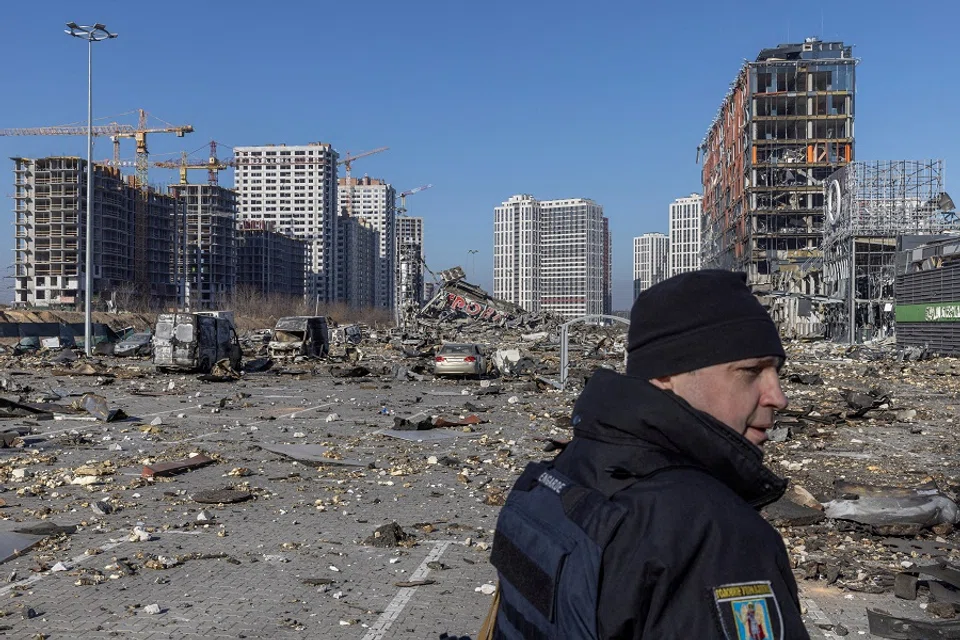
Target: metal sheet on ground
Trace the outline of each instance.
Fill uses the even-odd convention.
[[[469,432],[442,430],[437,429],[422,431],[405,431],[389,429],[375,431],[374,433],[391,437],[414,442],[419,441],[430,442],[446,440],[461,437],[480,437],[482,434],[475,432]]]
[[[43,536],[30,535],[11,532],[0,532],[0,563],[4,562],[23,554],[45,538]]]
[[[287,445],[281,444],[259,443],[258,446],[265,450],[282,455],[297,461],[306,463],[339,466],[366,467],[370,464],[356,460],[331,458],[326,455],[331,448],[320,445]]]

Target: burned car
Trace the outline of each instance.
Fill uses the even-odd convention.
[[[137,332],[129,335],[117,343],[114,347],[113,352],[115,356],[125,357],[138,356],[148,356],[152,354],[152,332]]]
[[[329,331],[325,316],[292,316],[279,319],[273,333],[273,337],[268,346],[268,354],[275,358],[303,356],[324,357],[329,353]]]

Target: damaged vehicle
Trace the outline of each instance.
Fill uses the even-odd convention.
[[[472,343],[466,344],[447,343],[442,345],[435,358],[434,367],[434,372],[436,376],[449,375],[466,375],[480,376],[485,372],[486,364],[480,346]]]
[[[197,312],[195,313],[170,313],[158,315],[154,338],[154,364],[160,369],[175,369],[208,373],[216,362],[228,358],[231,367],[239,370],[242,352],[232,318],[222,312]]]
[[[153,336],[151,332],[137,332],[129,335],[114,345],[113,355],[123,357],[148,356],[152,354],[152,338]]]
[[[329,330],[325,316],[291,316],[279,319],[273,332],[273,337],[268,346],[268,353],[270,357],[278,358],[302,356],[325,357],[329,351]]]

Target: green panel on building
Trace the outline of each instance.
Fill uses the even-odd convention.
[[[933,303],[902,305],[896,305],[895,316],[897,322],[911,323],[920,322],[960,322],[960,302],[947,302],[943,303]]]

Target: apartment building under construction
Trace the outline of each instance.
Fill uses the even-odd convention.
[[[16,157],[14,161],[15,260],[16,278],[14,303],[19,306],[72,308],[82,305],[85,280],[86,196],[87,162],[79,157],[59,156],[36,159]],[[175,285],[171,271],[174,237],[171,232],[176,206],[174,198],[149,190],[139,190],[116,169],[94,164],[93,239],[93,296],[106,306],[108,301],[139,299],[161,306],[175,298]]]
[[[236,290],[251,289],[267,296],[275,295],[297,297],[302,297],[306,278],[307,245],[305,241],[276,231],[274,224],[263,221],[243,221],[237,229],[237,261]]]
[[[181,221],[177,272],[181,280],[186,282],[186,306],[191,309],[211,309],[219,306],[222,297],[233,292],[236,281],[237,256],[236,247],[237,192],[217,185],[201,184],[178,184],[169,186],[170,193],[179,203],[183,209],[181,213],[186,222],[185,230]]]
[[[424,300],[424,221],[422,217],[410,217],[405,216],[396,218],[397,232],[397,307],[403,311],[413,308],[419,309]]]
[[[752,283],[779,290],[811,294],[820,293],[821,279],[817,269],[821,252],[824,212],[823,183],[828,176],[854,159],[855,60],[850,47],[841,42],[825,42],[812,38],[797,44],[786,44],[762,50],[754,61],[744,63],[698,150],[702,159],[703,207],[702,267],[746,270]]]

